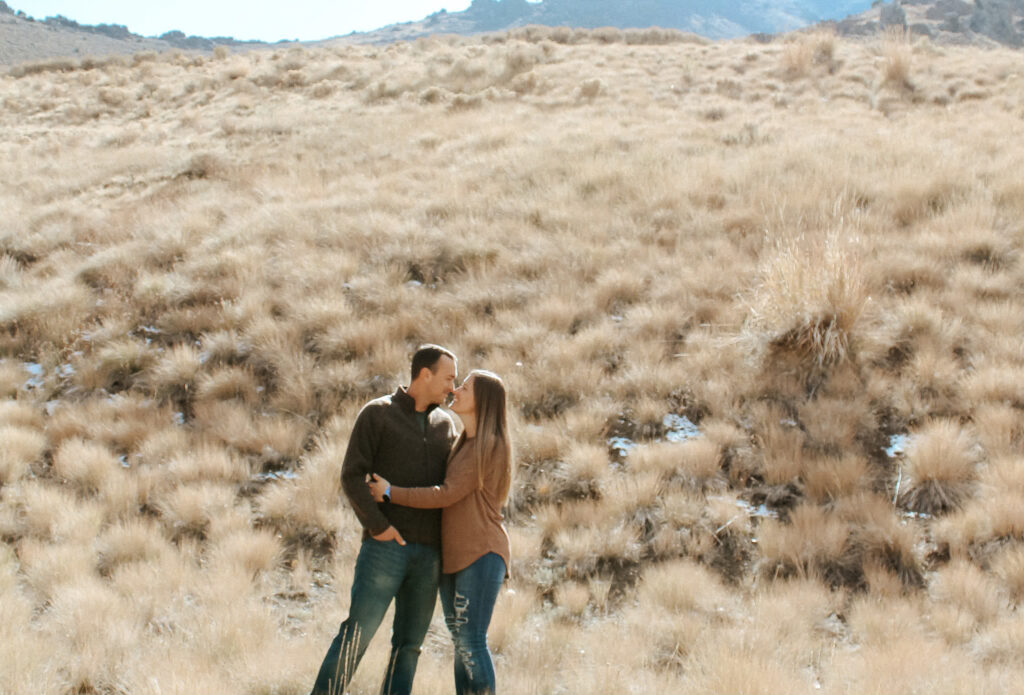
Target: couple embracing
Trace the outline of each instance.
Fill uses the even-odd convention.
[[[436,345],[423,345],[412,357],[410,385],[366,404],[356,418],[342,467],[342,487],[364,530],[354,572],[349,613],[325,656],[311,695],[342,695],[393,599],[395,604],[390,656],[380,693],[387,695],[410,694],[417,663],[438,594],[454,644],[454,675],[458,695],[496,692],[494,669],[486,638],[495,601],[509,570],[510,543],[500,512],[508,496],[512,467],[504,382],[493,373],[474,370],[457,389],[457,359],[451,351]],[[453,419],[440,406],[454,393],[450,408],[463,424],[457,439]]]

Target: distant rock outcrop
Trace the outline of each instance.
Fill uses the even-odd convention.
[[[1024,15],[1024,0],[976,0],[974,12],[970,15],[969,30],[994,39],[1002,43],[1020,47],[1023,43],[1020,28]]]
[[[905,28],[907,24],[905,12],[901,5],[895,4],[889,4],[882,7],[880,13],[880,23],[883,28],[893,27],[893,26]]]
[[[906,28],[914,34],[927,36],[938,42],[953,43],[996,43],[1014,47],[1024,47],[1024,0],[893,0],[887,3],[877,3],[868,11],[833,24],[840,35],[870,35],[894,26]]]

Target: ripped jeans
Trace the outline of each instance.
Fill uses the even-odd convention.
[[[408,695],[411,691],[422,643],[429,627],[435,606],[441,562],[439,548],[410,542],[403,546],[393,541],[383,542],[367,539],[362,542],[355,566],[348,619],[342,624],[323,661],[311,695],[340,695],[345,692],[357,666],[393,600],[395,604],[391,644],[391,654],[380,692],[384,695]]]
[[[453,574],[442,574],[440,582],[440,597],[446,623],[452,635],[454,646],[454,674],[457,695],[495,694],[496,690],[494,667],[487,642],[487,633],[496,599],[505,576],[506,568],[502,557],[494,553],[487,553],[468,567]]]

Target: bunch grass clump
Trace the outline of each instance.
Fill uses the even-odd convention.
[[[958,508],[969,495],[975,476],[976,457],[969,435],[956,423],[946,419],[927,423],[917,434],[907,454],[907,479],[901,492],[903,503],[912,510],[932,514],[944,513]]]
[[[868,297],[866,284],[861,273],[854,240],[833,232],[825,235],[806,236],[801,234],[778,239],[762,266],[761,279],[756,293],[751,299],[750,331],[766,344],[770,356],[792,355],[802,367],[831,367],[853,357],[857,349],[857,328],[867,306]]]

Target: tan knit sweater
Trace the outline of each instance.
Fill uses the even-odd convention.
[[[483,488],[479,488],[473,453],[472,440],[467,440],[449,461],[444,482],[441,486],[407,488],[391,486],[391,503],[416,508],[442,508],[441,535],[442,569],[443,573],[454,573],[466,568],[483,555],[493,551],[504,559],[508,577],[510,562],[510,540],[502,522],[503,518],[501,510],[505,500],[498,499],[500,475],[504,462],[484,462]]]

